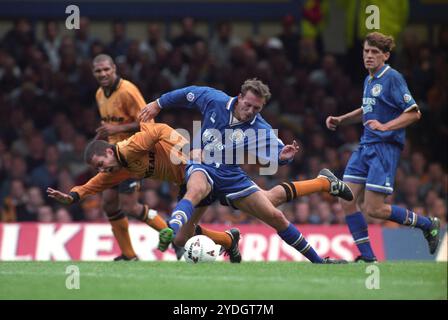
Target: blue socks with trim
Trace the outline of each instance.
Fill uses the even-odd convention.
[[[363,212],[358,211],[345,217],[346,222],[355,242],[355,243],[359,250],[362,256],[368,258],[376,258],[371,247],[370,240],[368,234],[368,226],[366,221],[362,213]]]
[[[313,263],[322,263],[323,261],[322,259],[305,239],[298,229],[294,225],[290,223],[285,231],[278,232],[278,235],[287,243],[293,247],[305,256],[309,260]]]
[[[184,199],[183,199],[178,202],[171,215],[171,217],[169,221],[169,226],[174,232],[175,235],[179,230],[191,217],[194,211],[194,207],[191,202],[191,201]]]
[[[431,227],[431,220],[428,218],[417,214],[407,209],[393,205],[392,206],[392,211],[390,216],[388,220],[390,220],[405,226],[416,227],[425,231],[429,230]]]

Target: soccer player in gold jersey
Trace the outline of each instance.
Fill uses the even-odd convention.
[[[128,138],[140,129],[137,115],[145,105],[145,101],[137,87],[129,81],[119,77],[113,60],[109,55],[101,54],[92,59],[92,72],[99,85],[96,95],[96,99],[101,119],[101,126],[97,128],[96,139],[103,139],[113,144]],[[132,246],[128,230],[128,220],[127,215],[133,216],[146,223],[158,231],[166,226],[166,222],[157,215],[146,216],[142,215],[143,205],[138,202],[140,184],[140,180],[131,178],[123,181],[118,185],[102,191],[102,209],[106,214],[112,226],[112,230],[122,252],[115,260],[134,260],[138,259]]]
[[[91,195],[103,192],[130,179],[139,180],[146,178],[172,182],[180,187],[180,198],[185,191],[185,166],[187,162],[186,155],[181,151],[187,140],[166,124],[142,123],[141,130],[125,140],[112,144],[102,140],[95,140],[89,143],[85,150],[84,160],[100,172],[84,185],[73,187],[69,195],[51,188],[47,189],[48,196],[64,204],[71,204]],[[238,229],[232,229],[226,232],[219,232],[202,227],[202,233],[207,235],[216,243],[220,245],[226,250],[238,247],[239,233]],[[157,214],[146,205],[136,204],[136,210],[143,221],[151,220],[156,216],[166,224]],[[199,217],[205,212],[206,207],[199,205],[196,210]],[[230,257],[232,262],[239,262],[241,258],[238,251],[237,261]]]

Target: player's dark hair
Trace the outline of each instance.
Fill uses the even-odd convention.
[[[102,156],[106,155],[106,151],[108,148],[112,148],[115,146],[111,144],[110,145],[107,141],[101,140],[94,140],[90,142],[89,142],[86,147],[84,153],[84,160],[86,163],[90,163],[94,155],[101,156]]]
[[[245,81],[241,87],[241,93],[243,96],[249,91],[250,91],[257,96],[265,99],[265,103],[266,102],[270,99],[271,95],[269,87],[261,81],[256,78],[252,78],[254,79],[249,79]]]
[[[386,53],[387,52],[391,52],[395,46],[395,42],[393,37],[385,35],[379,32],[374,32],[367,34],[367,35],[364,42],[368,42],[368,45],[373,46],[379,48],[382,52]]]

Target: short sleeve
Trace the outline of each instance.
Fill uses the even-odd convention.
[[[175,90],[162,95],[157,101],[157,102],[161,109],[167,108],[180,107],[184,108],[197,109],[203,114],[205,113],[211,101],[215,99],[218,91],[214,89],[209,87],[190,86],[184,88]]]
[[[391,78],[391,94],[394,105],[404,112],[411,110],[418,107],[408,88],[408,87],[403,77],[399,73]]]

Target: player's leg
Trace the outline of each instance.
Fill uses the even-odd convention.
[[[119,193],[119,198],[121,210],[126,213],[145,223],[157,231],[159,231],[167,227],[167,224],[163,218],[159,216],[155,210],[149,208],[147,204],[142,204],[138,201],[139,197],[139,192],[140,191],[136,190],[131,193]]]
[[[121,260],[131,260],[136,259],[136,254],[132,246],[128,229],[128,219],[126,215],[121,211],[119,206],[118,191],[117,189],[109,189],[102,192],[102,209],[106,214],[111,225],[113,234],[120,248],[122,255],[115,258],[116,261]]]
[[[301,253],[313,263],[323,263],[331,261],[329,259],[324,260],[320,257],[306,240],[299,230],[292,224],[288,221],[280,210],[276,209],[266,196],[261,192],[254,192],[242,198],[232,200],[232,204],[239,209],[246,212],[258,218],[274,228],[282,239]]]
[[[267,191],[263,191],[272,204],[276,207],[286,202],[288,202],[298,197],[307,195],[318,192],[328,192],[333,195],[346,200],[351,200],[353,196],[352,192],[346,183],[340,180],[328,169],[322,169],[317,178],[308,180],[298,181],[284,182]]]
[[[168,248],[169,243],[173,240],[177,233],[183,225],[189,221],[195,210],[195,206],[197,205],[211,192],[212,188],[211,183],[213,182],[204,169],[190,171],[187,179],[186,192],[182,199],[177,204],[172,213],[168,224],[168,228],[161,230],[159,234],[159,250],[164,251]]]
[[[376,262],[377,260],[371,246],[368,230],[368,225],[363,213],[361,206],[364,200],[364,192],[365,188],[363,184],[358,184],[350,182],[346,182],[353,192],[354,198],[352,201],[346,201],[340,198],[340,202],[345,214],[345,220],[360,254],[355,261],[372,262]]]
[[[374,144],[368,148],[371,155],[369,165],[369,170],[366,182],[365,203],[365,211],[371,216],[380,219],[387,219],[403,225],[419,228],[423,231],[425,237],[428,242],[429,248],[431,254],[435,253],[439,243],[439,231],[440,223],[437,218],[430,218],[419,215],[410,210],[393,205],[392,206],[385,203],[385,199],[387,195],[392,194],[393,190],[395,175],[399,160],[401,151],[397,146],[390,144]]]
[[[351,233],[355,243],[360,252],[360,255],[354,261],[372,262],[376,262],[377,260],[371,246],[368,230],[367,222],[362,211],[361,204],[364,197],[365,184],[369,173],[369,162],[372,156],[364,146],[360,146],[351,156],[344,172],[344,182],[351,188],[354,198],[352,201],[348,201],[341,199],[339,199],[345,214],[345,219],[348,227]]]
[[[436,218],[429,218],[418,214],[408,209],[394,205],[390,205],[385,203],[386,194],[381,193],[369,190],[366,190],[365,197],[365,204],[366,212],[371,216],[378,219],[389,220],[405,226],[413,227],[421,229],[425,237],[428,242],[430,253],[434,254],[439,244],[439,237],[440,221]]]

